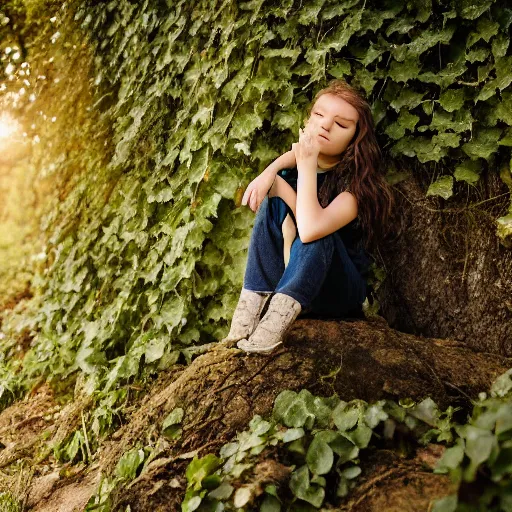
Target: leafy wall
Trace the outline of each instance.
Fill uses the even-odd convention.
[[[31,18],[35,34],[46,34],[46,42],[32,35],[34,66],[48,66],[43,53],[56,53],[54,66],[66,79],[41,87],[41,103],[60,112],[57,122],[39,129],[44,152],[37,156],[43,173],[50,169],[55,184],[64,184],[60,196],[49,190],[52,199],[41,223],[47,234],[43,265],[35,280],[35,298],[3,317],[4,400],[39,376],[61,379],[82,371],[89,390],[101,389],[104,400],[110,400],[118,383],[173,364],[181,354],[188,358],[194,345],[223,337],[242,284],[253,213],[239,204],[246,185],[274,159],[292,146],[311,96],[332,77],[345,78],[365,90],[372,104],[382,146],[390,162],[438,163],[429,193],[448,199],[478,185],[484,173],[498,173],[511,189],[510,150],[512,143],[512,57],[509,50],[512,9],[494,1],[397,1],[321,0],[306,2],[222,1],[99,2],[77,0],[58,8],[51,3],[38,3],[57,18],[39,25]],[[22,362],[12,363],[20,333],[29,333],[33,341]],[[512,208],[495,222],[504,244],[512,232]],[[26,2],[32,14],[38,2]],[[51,45],[55,30],[60,34]]]

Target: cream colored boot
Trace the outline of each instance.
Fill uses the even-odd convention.
[[[272,298],[269,304],[267,312],[260,321],[252,334],[248,339],[242,339],[237,343],[237,347],[247,352],[264,354],[272,352],[274,348],[280,345],[285,334],[301,311],[301,306],[299,302],[292,297],[281,293],[276,293]]]
[[[266,302],[271,294],[264,294],[259,292],[255,292],[242,288],[238,303],[233,314],[229,333],[225,338],[220,341],[225,342],[234,342],[251,335],[256,327],[260,319],[260,315]]]

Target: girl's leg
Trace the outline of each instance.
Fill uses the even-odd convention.
[[[303,243],[298,236],[292,245],[289,263],[276,288],[276,292],[283,293],[292,297],[300,303],[304,313],[316,313],[329,316],[342,316],[364,302],[366,294],[366,283],[350,258],[343,241],[337,232],[309,243]]]
[[[367,294],[367,281],[360,273],[348,254],[346,247],[340,236],[336,234],[334,239],[335,245],[332,262],[326,277],[317,295],[312,299],[308,309],[311,314],[318,317],[346,317],[353,316],[363,318],[362,306]]]
[[[248,290],[271,294],[275,289],[285,269],[283,250],[284,246],[282,225],[289,209],[285,202],[278,196],[271,197],[267,195],[261,203],[256,216],[251,235],[243,287]]]
[[[230,342],[237,341],[251,335],[260,320],[260,315],[265,305],[281,276],[284,269],[283,244],[283,234],[281,228],[287,212],[287,205],[280,197],[271,197],[267,195],[262,202],[258,210],[251,236],[248,258],[243,287],[235,310],[232,319],[229,334],[221,341]]]

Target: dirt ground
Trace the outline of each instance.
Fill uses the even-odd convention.
[[[35,393],[0,413],[0,487],[15,492],[28,510],[36,512],[74,512],[82,509],[96,490],[102,474],[109,475],[123,453],[135,446],[160,446],[158,455],[145,471],[115,496],[116,510],[148,512],[180,510],[186,486],[185,470],[192,457],[218,452],[219,448],[247,426],[254,414],[270,415],[275,397],[284,389],[298,390],[305,388],[318,395],[329,396],[335,393],[344,400],[360,398],[370,401],[386,398],[397,399],[406,395],[416,399],[432,396],[442,407],[455,403],[468,410],[472,399],[500,374],[512,366],[512,360],[491,354],[480,354],[455,341],[424,338],[398,332],[390,328],[382,321],[332,321],[305,319],[297,321],[286,336],[284,346],[270,356],[249,355],[222,342],[194,359],[191,364],[161,373],[156,381],[131,404],[130,413],[121,427],[104,441],[88,466],[80,463],[74,465],[58,463],[47,446],[65,439],[81,425],[81,418],[94,405],[89,397],[78,396],[68,404],[58,405],[48,385],[41,386]],[[397,454],[386,446],[365,450],[361,460],[363,473],[358,480],[358,485],[342,503],[331,502],[330,509],[358,511],[428,511],[432,500],[451,493],[451,484],[445,475],[433,475],[430,469],[442,452],[443,446],[430,445],[405,456]],[[166,415],[176,407],[184,408],[183,435],[179,441],[162,443],[160,424]],[[275,454],[260,461],[272,476],[286,487],[287,462]]]

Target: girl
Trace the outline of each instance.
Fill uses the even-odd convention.
[[[381,171],[381,154],[376,139],[370,107],[361,93],[341,80],[333,80],[315,95],[304,130],[299,129],[299,142],[292,144],[292,149],[278,158],[249,184],[241,202],[257,213],[251,236],[243,287],[233,316],[229,335],[222,341],[237,342],[237,346],[247,352],[268,353],[281,344],[285,333],[300,313],[311,313],[317,316],[341,317],[354,316],[364,317],[362,307],[367,291],[367,279],[370,261],[367,250],[375,247],[378,240],[383,237],[393,204],[392,192]],[[266,313],[260,320],[260,314],[272,294]]]

